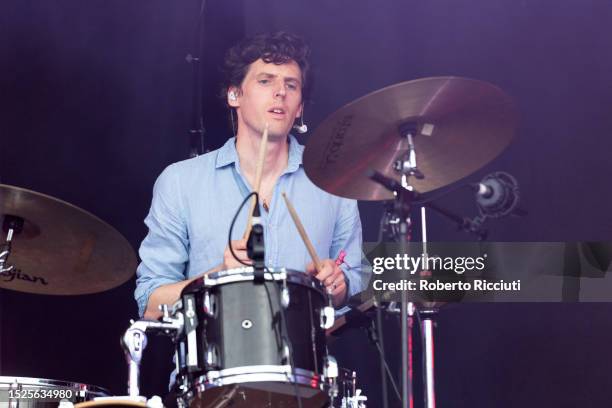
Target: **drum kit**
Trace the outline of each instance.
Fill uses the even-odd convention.
[[[165,403],[182,407],[325,407],[364,408],[368,399],[357,387],[357,373],[341,368],[328,352],[326,331],[334,330],[345,321],[337,318],[322,284],[301,271],[266,268],[263,276],[250,267],[212,272],[191,282],[173,305],[162,305],[159,320],[133,320],[121,339],[128,366],[128,396],[117,397],[98,387],[47,380],[0,376],[0,396],[17,408],[21,391],[66,391],[64,398],[54,397],[40,400],[81,407],[101,405],[161,406],[161,399],[140,396],[140,364],[150,333],[168,336],[174,344],[176,365],[172,395]],[[513,103],[499,88],[485,82],[455,77],[437,77],[404,82],[373,92],[348,104],[326,118],[307,141],[303,164],[308,177],[319,187],[335,195],[359,200],[388,201],[392,204],[384,220],[396,241],[405,244],[411,239],[410,209],[417,194],[437,189],[470,175],[499,154],[512,140],[516,119]],[[6,239],[0,250],[0,288],[36,293],[64,295],[93,293],[119,286],[133,275],[137,261],[129,244],[116,230],[94,216],[61,200],[16,187],[0,184],[0,212]],[[414,310],[421,310],[425,340],[426,377],[426,407],[434,408],[433,379],[433,309],[412,303],[403,295],[400,307],[402,326],[402,406],[411,406],[411,386],[408,375],[409,327]],[[378,305],[370,299],[356,308],[362,310]]]

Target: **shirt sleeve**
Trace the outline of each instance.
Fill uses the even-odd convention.
[[[330,254],[331,259],[335,259],[343,248],[346,253],[345,262],[341,267],[344,271],[348,289],[348,298],[363,291],[366,287],[369,281],[369,276],[366,269],[362,268],[362,227],[356,200],[341,199],[338,216],[335,224],[334,233]]]
[[[183,214],[178,176],[173,166],[169,166],[160,175],[154,185],[152,202],[150,210],[145,220],[148,232],[139,249],[139,254],[141,261],[136,271],[137,277],[135,293],[135,298],[138,305],[139,315],[143,316],[151,293],[160,286],[185,280],[185,270],[189,255],[189,244],[186,224]]]

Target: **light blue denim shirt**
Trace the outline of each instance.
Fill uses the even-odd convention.
[[[230,223],[241,202],[251,189],[242,174],[234,138],[230,138],[220,149],[198,157],[172,164],[164,170],[155,183],[151,207],[145,222],[149,230],[139,249],[141,261],[137,269],[137,285],[135,294],[140,316],[144,314],[150,294],[161,285],[173,283],[197,276],[222,263],[224,250],[227,246]],[[344,270],[350,296],[364,290],[368,280],[362,275],[361,262],[362,230],[356,201],[337,197],[321,190],[308,179],[302,165],[303,147],[290,135],[288,166],[275,185],[269,213],[262,210],[267,267],[288,267],[302,272],[311,260],[280,194],[285,192],[295,208],[320,259],[335,259],[343,248],[346,252]],[[233,229],[232,239],[240,239],[245,229],[249,205],[244,205]]]

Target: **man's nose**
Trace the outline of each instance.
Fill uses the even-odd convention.
[[[284,84],[282,84],[278,86],[275,92],[275,97],[284,97],[286,94],[286,90]]]

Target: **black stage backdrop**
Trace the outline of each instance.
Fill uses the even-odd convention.
[[[218,148],[231,133],[219,91],[219,68],[224,50],[237,39],[254,32],[286,29],[302,35],[313,45],[314,101],[306,107],[305,118],[311,130],[338,107],[368,92],[405,80],[441,75],[464,76],[496,83],[515,99],[521,117],[514,143],[496,160],[468,179],[474,181],[494,170],[508,171],[518,178],[528,218],[501,220],[491,225],[491,240],[505,241],[609,240],[612,236],[612,192],[610,155],[612,126],[612,4],[608,1],[497,0],[375,1],[208,1],[205,19],[203,109],[207,148]],[[193,51],[200,1],[159,1],[8,0],[0,4],[0,181],[55,196],[88,210],[117,228],[137,248],[146,231],[142,221],[148,210],[154,180],[165,166],[188,155],[192,90],[191,68],[184,56]],[[441,407],[602,406],[609,402],[608,368],[612,362],[612,304],[475,304],[447,307],[440,313],[436,342],[437,401]],[[136,313],[133,279],[121,287],[97,295],[68,297],[39,296],[0,291],[0,375],[67,379],[107,387],[117,394],[125,394],[126,373],[118,339]],[[359,377],[373,407],[381,406],[377,358],[363,331],[347,331],[332,347],[343,366],[359,368]],[[152,340],[145,357],[144,394],[164,393],[171,348],[164,338]],[[375,203],[360,204],[367,241],[376,239],[381,206]],[[469,240],[444,221],[432,216],[429,235],[433,240]],[[476,213],[470,194],[455,193],[440,203],[468,216]],[[387,318],[388,356],[396,373],[399,361],[398,330],[394,318]]]

